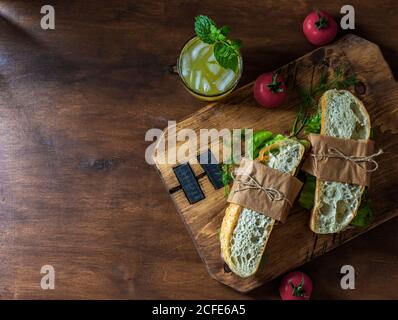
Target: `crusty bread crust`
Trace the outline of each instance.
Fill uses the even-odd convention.
[[[231,203],[227,206],[225,215],[223,219],[221,227],[220,232],[221,254],[224,261],[234,273],[242,277],[247,277],[240,274],[239,270],[236,270],[231,258],[231,240],[236,226],[243,208],[236,204]],[[268,236],[266,238],[262,247],[261,256],[263,255],[270,235],[276,220],[272,219],[272,223],[266,228],[269,230]],[[281,140],[269,146],[269,151],[283,144],[285,140]],[[300,144],[300,155],[302,160],[305,152],[304,146]],[[293,176],[297,172],[300,165],[301,161],[293,170],[292,174]],[[252,274],[256,273],[260,265],[261,259],[259,259],[255,269]]]
[[[229,247],[232,238],[233,232],[237,224],[240,214],[242,210],[242,207],[236,204],[230,203],[226,209],[225,215],[223,219],[220,232],[221,254],[224,261],[231,268],[233,268],[233,264],[231,258]]]
[[[321,134],[325,134],[326,128],[325,124],[326,118],[327,103],[326,92],[325,92],[320,99],[321,113]],[[318,221],[320,209],[319,205],[313,207],[309,227],[313,232],[318,233]],[[367,132],[366,140],[368,140],[370,136],[370,118],[368,113],[365,107],[362,102],[358,98],[354,96],[356,103],[363,115],[367,118],[367,122],[369,125]],[[321,181],[318,179],[316,179],[316,184],[315,193],[314,204],[320,203],[321,191]],[[352,218],[348,224],[354,219],[358,211],[360,205],[359,201],[353,212]],[[363,185],[360,190],[360,195],[362,195],[365,189]],[[344,227],[336,232],[339,232],[346,227]]]

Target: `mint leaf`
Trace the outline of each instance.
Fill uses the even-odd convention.
[[[230,32],[230,26],[225,26],[218,28],[213,20],[208,17],[203,15],[198,15],[200,16],[195,17],[195,32],[198,37],[205,43],[210,44],[214,44],[214,54],[217,61],[220,65],[226,69],[230,69],[236,72],[238,67],[238,62],[239,50],[241,46],[241,41],[237,40],[232,40],[232,41],[227,38]]]
[[[241,48],[242,44],[242,42],[240,40],[236,39],[231,41],[231,45],[235,50],[239,50]]]
[[[238,55],[237,55],[235,50],[229,45],[227,45],[223,43],[217,42],[214,47],[214,54],[217,61],[220,65],[226,69],[230,69],[235,72],[236,72],[238,65]]]
[[[215,43],[217,38],[218,30],[213,20],[208,17],[203,15],[198,15],[200,16],[195,17],[195,25],[194,23],[195,31],[196,35],[204,42],[209,44],[213,44]]]
[[[222,33],[220,31],[216,26],[217,25],[211,25],[210,30],[210,38],[214,40],[214,42],[220,41],[220,36],[223,37],[224,40],[226,38],[220,34]]]
[[[226,25],[224,26],[220,29],[220,33],[226,37],[227,37],[230,32],[230,27]]]

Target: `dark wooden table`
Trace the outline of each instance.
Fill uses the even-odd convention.
[[[183,299],[206,298],[215,299],[278,298],[278,279],[246,295],[240,294],[216,282],[209,277],[155,170],[145,162],[144,153],[149,143],[143,140],[148,128],[164,128],[169,120],[179,120],[205,105],[189,95],[169,68],[175,62],[181,46],[193,33],[193,17],[199,13],[208,14],[221,24],[232,25],[233,35],[243,40],[244,74],[240,85],[253,81],[257,75],[287,63],[313,49],[304,39],[300,26],[305,14],[318,5],[313,1],[261,1],[191,1],[45,1],[54,5],[56,13],[56,30],[41,30],[40,25],[42,1],[5,0],[0,3],[0,298],[30,298]],[[314,280],[314,299],[397,299],[398,273],[398,223],[395,219],[302,267]],[[394,73],[398,76],[398,38],[397,1],[350,1],[356,10],[356,34],[379,44]],[[340,266],[352,264],[357,270],[356,289],[345,291],[340,288]],[[56,275],[55,290],[42,290],[40,268],[48,264],[54,266]],[[347,2],[338,0],[326,3],[321,7],[338,17],[340,9]]]

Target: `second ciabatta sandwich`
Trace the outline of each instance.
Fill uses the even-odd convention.
[[[317,178],[314,204],[310,221],[310,227],[313,232],[320,234],[336,233],[341,231],[349,225],[356,215],[358,210],[365,187],[360,185],[333,181],[322,181]],[[366,109],[361,101],[348,91],[344,90],[337,90],[333,89],[325,92],[320,99],[321,117],[321,135],[325,135],[343,139],[366,140],[370,138],[371,126],[369,116]]]

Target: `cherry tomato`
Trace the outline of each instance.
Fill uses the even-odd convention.
[[[313,44],[317,46],[321,46],[331,42],[335,38],[338,29],[337,24],[333,17],[327,13],[323,11],[315,10],[308,14],[303,23],[303,31],[308,41]]]
[[[281,284],[279,289],[282,300],[309,300],[312,292],[313,288],[312,282],[308,275],[299,271],[295,271],[287,274],[282,280]]]
[[[285,82],[282,76],[276,73],[268,72],[270,73],[265,73],[259,76],[256,81],[254,87],[254,96],[258,103],[265,107],[272,108],[276,107],[282,104],[285,99],[287,95]]]

